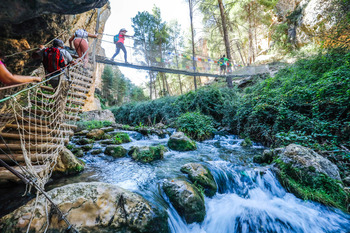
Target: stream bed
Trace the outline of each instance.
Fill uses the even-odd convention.
[[[306,201],[296,198],[293,194],[286,192],[270,169],[253,163],[254,155],[262,153],[264,147],[255,144],[250,148],[244,148],[240,146],[242,140],[233,135],[223,136],[216,135],[214,139],[201,142],[197,142],[197,151],[179,152],[170,150],[164,154],[164,159],[147,163],[136,162],[128,156],[123,158],[116,158],[103,154],[93,155],[87,152],[82,159],[86,164],[84,172],[76,176],[61,178],[47,188],[50,189],[72,183],[81,182],[97,181],[115,184],[126,189],[140,194],[154,205],[167,211],[169,216],[168,221],[172,233],[250,233],[261,232],[292,233],[320,233],[324,232],[345,233],[350,233],[350,215],[344,213],[339,210],[310,201]],[[179,170],[183,165],[191,162],[204,164],[210,169],[218,186],[218,192],[211,198],[205,197],[206,216],[202,223],[187,224],[179,215],[169,201],[167,197],[162,191],[161,184],[164,179],[172,179],[186,176]],[[154,135],[146,137],[136,132],[130,131],[121,131],[129,134],[132,142],[121,145],[126,149],[135,146],[152,146],[161,144],[166,146],[168,138],[160,138]],[[93,150],[105,147],[95,141]]]

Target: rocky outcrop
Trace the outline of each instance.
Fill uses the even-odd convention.
[[[311,172],[315,172],[324,174],[328,176],[333,179],[340,180],[339,170],[336,165],[335,165],[327,159],[323,157],[314,151],[308,148],[295,144],[291,144],[285,148],[282,154],[280,154],[279,159],[285,164],[290,164],[292,168],[295,168],[303,170],[308,170]]]
[[[64,148],[59,154],[56,165],[54,168],[53,172],[53,176],[62,174],[67,175],[76,174],[84,170],[85,165],[82,161],[78,160],[72,152],[66,148]]]
[[[157,146],[147,146],[141,147],[133,146],[130,150],[128,154],[136,161],[140,161],[144,163],[153,162],[151,161],[163,159],[164,155],[164,153],[166,150],[164,146],[163,145],[159,145]]]
[[[70,223],[80,232],[135,232],[150,233],[157,232],[162,233],[169,232],[166,213],[151,206],[144,198],[139,195],[123,189],[115,185],[95,182],[89,183],[78,183],[64,186],[47,192],[48,196],[54,201],[63,212]],[[38,201],[37,208],[33,211],[35,200],[32,201],[0,219],[0,228],[4,232],[26,232],[29,223],[32,216],[36,215],[30,225],[29,232],[44,232],[47,222],[47,215],[50,222],[47,232],[66,232],[67,227],[66,223],[59,218],[51,205],[47,204],[47,210],[50,212],[48,216],[45,211],[47,203],[41,195]]]
[[[81,121],[93,121],[91,120],[98,121],[109,121],[113,123],[115,123],[115,118],[113,113],[108,109],[104,110],[99,110],[87,111],[81,114]]]
[[[203,189],[206,196],[210,197],[214,196],[217,190],[217,185],[209,169],[206,167],[200,164],[196,163],[189,163],[182,166],[181,171],[184,173],[188,174],[189,178],[195,185],[199,186]]]
[[[30,1],[8,0],[2,1],[1,12],[3,12],[0,16],[0,22],[11,23],[20,23],[27,20],[40,16],[44,14],[53,14],[51,13],[60,14],[79,14],[91,10],[91,9],[103,7],[109,0],[78,0],[80,1],[64,0],[59,1],[51,0],[34,0]]]
[[[168,143],[168,147],[171,149],[178,151],[188,151],[195,150],[196,148],[196,143],[188,138],[189,137],[185,136],[183,132],[175,132],[169,139]]]
[[[195,186],[186,181],[175,179],[176,180],[166,181],[163,184],[163,189],[166,195],[168,196],[171,203],[178,212],[180,216],[184,217],[188,224],[196,222],[202,222],[204,219],[206,213],[203,195],[199,191]]]

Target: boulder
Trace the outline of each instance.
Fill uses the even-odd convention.
[[[92,155],[96,155],[101,153],[104,151],[101,149],[95,149],[97,150],[92,150],[91,153]]]
[[[128,154],[136,161],[140,161],[145,163],[157,160],[163,159],[166,149],[163,145],[159,145],[157,146],[153,146],[147,147],[149,146],[139,147],[135,146],[131,147],[131,148]]]
[[[203,194],[201,194],[199,190],[192,184],[188,182],[183,180],[176,179],[170,181],[168,180],[164,182],[162,187],[165,193],[168,197],[171,203],[178,212],[180,216],[185,217],[184,218],[188,224],[196,222],[202,222],[204,219],[206,213],[204,199]]]
[[[99,110],[87,111],[82,114],[81,115],[81,121],[109,121],[115,124],[116,123],[115,120],[114,114],[108,109],[104,110]]]
[[[104,139],[106,140],[99,141],[100,144],[109,145],[115,144],[115,141],[112,139]]]
[[[88,132],[89,134],[89,130],[82,130],[73,134],[79,136],[85,136]]]
[[[106,155],[110,155],[115,158],[119,158],[123,157],[127,154],[127,150],[121,146],[117,146],[109,145],[111,146],[107,146],[104,152]]]
[[[82,137],[84,138],[80,138],[76,140],[75,139],[75,143],[78,145],[84,145],[93,143],[93,140],[91,139],[86,138]]]
[[[95,129],[91,130],[88,134],[87,132],[86,137],[93,139],[99,140],[104,138],[104,136],[105,132],[103,130],[99,129]]]
[[[154,232],[165,233],[169,232],[166,212],[155,208],[141,196],[121,188],[115,185],[97,182],[91,182],[87,183],[76,183],[53,189],[46,193],[57,205],[65,215],[67,219],[74,227],[79,232],[129,232],[152,233]],[[47,222],[48,216],[50,223],[46,232],[66,232],[67,226],[65,222],[61,220],[54,209],[48,201],[41,195],[34,213],[33,210],[35,204],[35,200],[30,201],[24,206],[5,216],[0,219],[0,229],[4,232],[26,232],[29,223],[33,214],[35,216],[29,228],[29,232],[44,232]],[[50,211],[49,215],[46,214],[46,209]]]
[[[83,145],[81,148],[82,150],[86,152],[87,151],[91,151],[89,150],[93,149],[93,145],[91,144],[86,144],[88,145]]]
[[[168,127],[162,123],[158,123],[153,127],[160,129],[165,129]]]
[[[291,144],[286,147],[284,151],[279,158],[282,162],[286,164],[291,164],[292,168],[297,168],[303,170],[309,170],[310,172],[314,171],[318,173],[322,173],[328,176],[333,179],[341,181],[338,167],[331,162],[314,151],[308,148],[295,144]]]
[[[58,175],[62,174],[66,175],[75,174],[80,172],[84,170],[84,168],[85,164],[81,161],[75,157],[75,156],[71,151],[66,148],[64,148],[59,154],[56,165],[53,171],[53,175]]]
[[[106,133],[109,132],[113,132],[115,130],[114,127],[104,127],[100,129],[102,130]]]
[[[210,197],[214,196],[217,190],[217,185],[209,169],[206,167],[200,164],[196,163],[189,163],[184,165],[183,165],[181,169],[182,172],[188,174],[189,178],[196,186],[200,186],[199,188],[205,189],[204,190],[204,192],[206,196]]]
[[[262,155],[258,155],[254,156],[253,161],[253,162],[258,163],[265,163],[270,164],[276,156],[282,153],[284,149],[285,148],[275,148],[277,149],[272,149],[264,150]]]
[[[178,151],[185,151],[196,150],[196,143],[188,138],[183,132],[175,132],[169,139],[168,143],[168,147],[171,149]]]

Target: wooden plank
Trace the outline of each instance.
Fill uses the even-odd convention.
[[[18,162],[25,162],[24,155],[22,154],[10,154],[8,155],[4,154],[0,154],[0,159],[6,162],[12,162],[12,159]],[[29,154],[28,156],[31,160],[32,161],[43,161],[43,160],[48,158],[54,155],[50,154]]]
[[[30,117],[31,118],[27,117],[22,117],[18,116],[18,117],[21,121],[22,119],[26,122],[30,122],[34,124],[38,124],[40,126],[48,126],[52,125],[52,122],[50,122],[43,120]],[[77,129],[77,126],[75,125],[63,123],[59,125],[62,127],[73,129]]]
[[[29,150],[30,148],[31,152],[33,150],[52,150],[56,149],[60,147],[60,145],[48,144],[42,144],[38,145],[26,145],[26,149]],[[22,149],[21,145],[19,144],[0,144],[0,149],[7,150],[9,148],[10,150],[17,151],[21,151]]]
[[[90,83],[90,84],[93,83],[92,75],[91,77],[88,77],[84,75],[80,74],[76,72],[70,72],[70,76],[71,75],[75,77],[79,80],[81,80],[85,82]]]
[[[27,112],[29,112],[37,115],[41,115],[52,116],[54,115],[54,113],[46,110],[41,110],[35,109],[37,110],[31,109]],[[72,116],[73,115],[64,114],[64,118],[69,120],[73,120],[78,121],[80,120],[80,117]]]
[[[31,100],[31,104],[32,103],[36,105],[39,105],[39,107],[43,106],[44,107],[53,107],[54,105],[54,104],[52,101],[51,103],[39,101],[37,100]],[[73,108],[66,106],[65,110],[71,112],[77,112],[81,113],[82,111],[82,109],[78,108]],[[73,100],[69,102],[74,104],[73,101],[75,100]]]
[[[81,94],[69,91],[68,94],[69,97],[73,97],[78,98],[85,99],[88,97],[84,94]],[[44,94],[39,92],[38,91],[37,95],[42,97],[45,98]],[[40,87],[43,89],[47,89],[46,88],[46,87],[47,86],[43,86]],[[54,88],[49,87],[48,88],[52,89],[53,92],[53,89]]]
[[[48,134],[46,133],[54,134],[58,134],[63,133],[64,135],[68,135],[73,136],[74,134],[74,132],[72,131],[54,130],[47,127],[41,127],[33,126],[23,125],[19,126],[16,124],[6,124],[5,128],[20,129],[24,129],[28,131],[37,132],[42,132]]]
[[[42,143],[44,143],[48,141],[51,143],[52,142],[59,142],[64,141],[62,142],[68,143],[69,142],[69,138],[53,137],[44,136],[40,136],[38,135],[33,132],[29,135],[22,135],[22,137],[26,140],[30,140],[33,142],[41,143],[39,142],[44,141],[46,141]],[[4,138],[11,139],[20,140],[21,138],[20,134],[10,133],[0,133],[0,137],[1,136]]]

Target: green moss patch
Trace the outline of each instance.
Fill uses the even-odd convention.
[[[278,166],[279,170],[278,175],[281,182],[286,188],[297,196],[305,200],[311,200],[315,201],[350,212],[347,206],[350,204],[350,195],[346,193],[342,187],[340,182],[327,176],[327,175],[320,173],[315,173],[315,168],[309,167],[304,169],[300,169],[292,167],[291,164],[287,164],[283,162],[279,159],[275,160],[275,161]]]

